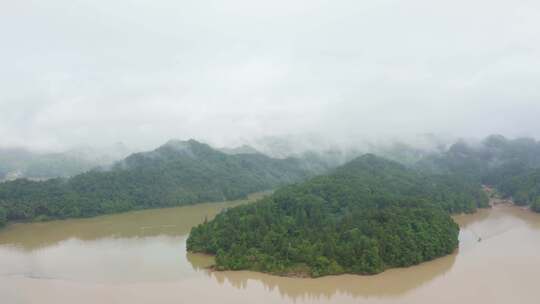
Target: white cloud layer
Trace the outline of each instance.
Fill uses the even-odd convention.
[[[226,1],[139,0],[131,1],[79,0],[18,0],[0,2],[0,145],[18,145],[42,148],[64,147],[83,144],[107,144],[121,140],[131,146],[153,147],[171,138],[197,138],[221,145],[260,137],[307,133],[343,140],[365,136],[398,136],[402,134],[435,133],[459,136],[483,136],[494,132],[512,136],[540,136],[540,2],[527,0],[425,1],[416,0],[340,1],[305,0],[287,1],[230,0]]]

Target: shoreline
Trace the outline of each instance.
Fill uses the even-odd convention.
[[[223,270],[219,270],[215,264],[205,267],[200,268],[211,273],[240,272],[249,272],[277,277],[280,278],[303,279],[307,279],[314,280],[321,279],[329,277],[350,276],[367,277],[373,277],[387,273],[388,271],[409,269],[421,266],[427,264],[435,262],[439,260],[447,258],[450,256],[457,255],[459,251],[459,244],[451,253],[437,257],[433,259],[429,260],[413,265],[402,267],[389,267],[380,272],[372,274],[366,274],[346,272],[315,277],[305,272],[277,273],[260,271],[249,269],[245,269],[233,270],[229,269]],[[189,254],[194,254],[209,257],[215,258],[215,255],[209,254],[207,253],[191,252],[188,251]]]
[[[169,206],[134,209],[119,212],[99,214],[91,216],[56,218],[48,218],[41,220],[37,219],[19,220],[15,220],[7,221],[4,226],[0,226],[0,231],[7,229],[12,225],[45,223],[59,221],[83,220],[127,214],[133,214],[155,210],[173,209],[180,208],[187,208],[202,205],[209,205],[230,203],[246,204],[255,202],[272,193],[273,189],[247,194],[245,198],[241,198],[233,200],[219,201],[210,201],[173,206]]]
[[[458,224],[455,220],[454,216],[464,216],[477,214],[481,210],[494,208],[500,205],[506,205],[520,208],[524,210],[526,209],[533,213],[534,213],[529,207],[516,205],[511,199],[503,199],[498,196],[495,189],[487,185],[482,185],[482,189],[487,193],[489,200],[489,206],[484,208],[477,208],[473,213],[467,213],[451,214],[452,220]],[[249,269],[235,270],[219,270],[215,264],[203,268],[211,272],[238,271],[248,271],[280,277],[294,278],[313,279],[322,278],[312,276],[306,272],[299,272],[291,271],[293,272],[276,273],[253,270]],[[417,264],[404,267],[389,267],[378,273],[372,274],[368,274],[350,273],[346,272],[338,274],[333,274],[322,276],[322,277],[346,275],[355,275],[364,277],[375,276],[392,269],[405,269],[421,265],[427,263],[455,254],[459,251],[459,242],[457,248],[450,253]],[[214,257],[216,256],[208,253],[192,252],[188,252],[194,254],[198,254]],[[460,224],[460,232],[462,228]],[[477,241],[481,241],[481,237],[480,239]]]

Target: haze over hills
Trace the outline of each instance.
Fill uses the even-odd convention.
[[[250,146],[245,144],[238,147],[230,148],[225,147],[223,148],[218,149],[223,153],[235,155],[236,154],[260,154],[261,152]]]
[[[92,216],[100,214],[125,211],[135,209],[176,206],[211,201],[221,201],[242,198],[251,193],[273,189],[279,186],[303,180],[326,169],[322,166],[310,164],[304,160],[294,158],[274,159],[262,154],[247,154],[229,155],[194,140],[184,141],[172,140],[152,151],[132,154],[123,160],[115,163],[109,170],[97,169],[65,179],[58,178],[40,182],[21,179],[0,184],[0,208],[4,209],[7,220],[24,220]]]
[[[95,147],[78,147],[59,152],[52,152],[34,151],[23,148],[0,148],[0,181],[13,180],[19,178],[25,178],[35,180],[41,180],[59,177],[69,177],[99,167],[105,167],[110,165],[114,162],[125,157],[129,154],[128,148],[120,142],[109,147],[93,148]]]
[[[397,138],[349,138],[347,142],[342,139],[329,139],[312,134],[264,137],[253,140],[247,140],[247,144],[232,148],[222,148],[221,151],[232,154],[245,153],[262,153],[271,157],[280,158],[294,157],[308,160],[312,163],[320,163],[327,167],[334,168],[366,153],[370,153],[403,163],[411,166],[428,155],[436,155],[441,153],[458,140],[451,137],[427,133],[409,137]]]
[[[469,143],[464,141],[460,141],[451,146],[448,150],[438,154],[433,154],[421,160],[416,166],[421,170],[439,173],[454,174],[470,180],[494,186],[504,197],[509,198],[519,205],[531,205],[532,209],[540,212],[540,142],[532,138],[524,138],[508,139],[501,135],[492,135],[479,142]]]
[[[41,182],[22,179],[0,184],[0,205],[7,220],[24,220],[92,216],[105,213],[120,212],[135,209],[183,205],[207,201],[220,201],[244,197],[250,193],[276,188],[280,186],[304,180],[315,175],[324,173],[362,154],[359,150],[322,150],[304,152],[296,157],[272,158],[248,146],[242,146],[237,149],[226,149],[226,153],[194,140],[183,141],[173,140],[149,152],[135,153],[107,168],[98,168],[76,175],[77,171],[88,170],[89,166],[75,166],[63,158],[55,159],[62,171],[54,171],[54,166],[47,167],[49,175],[36,175],[45,178],[55,173],[59,176],[75,175],[70,178],[56,178]],[[511,140],[495,134],[480,142],[459,141],[446,149],[443,144],[435,148],[417,147],[402,143],[370,148],[386,158],[394,160],[431,176],[425,183],[435,181],[442,176],[451,176],[447,180],[467,180],[473,188],[483,183],[493,185],[503,196],[514,199],[517,204],[530,205],[534,211],[540,211],[540,190],[538,181],[540,174],[539,143],[533,139],[524,138]],[[470,201],[462,200],[462,205],[456,209],[446,205],[446,211],[475,210]],[[10,155],[24,159],[24,153],[11,153]],[[19,164],[15,160],[7,164]]]
[[[317,134],[308,133],[304,134],[295,134],[279,136],[268,136],[236,142],[239,145],[247,146],[272,157],[281,158],[293,156],[298,156],[308,153],[323,153],[341,154],[343,163],[361,155],[366,153],[381,154],[387,153],[387,151],[397,151],[397,148],[405,146],[425,153],[445,150],[449,146],[457,141],[460,138],[439,134],[433,134],[429,133],[395,137],[389,136],[376,136],[367,134],[360,136],[341,136],[329,137],[322,134]]]
[[[230,145],[217,149],[228,154],[263,154],[271,157],[284,159],[290,157],[306,159],[312,164],[318,163],[325,167],[336,167],[354,158],[366,153],[372,153],[410,164],[425,155],[436,150],[441,141],[446,143],[447,139],[431,135],[416,136],[413,140],[389,140],[376,142],[372,141],[352,140],[348,143],[337,141],[329,141],[313,135],[303,135],[301,136],[264,137],[254,140],[249,140],[236,146]],[[65,150],[51,152],[43,151],[36,151],[18,147],[8,147],[0,148],[0,181],[22,178],[41,180],[58,177],[68,177],[99,167],[107,167],[115,162],[128,156],[130,152],[136,152],[120,142],[113,145],[93,147],[89,146],[78,146]]]

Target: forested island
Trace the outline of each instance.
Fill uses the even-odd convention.
[[[453,222],[449,212],[473,212],[477,207],[488,207],[488,199],[478,186],[450,175],[431,176],[421,173],[395,162],[367,154],[336,169],[330,174],[313,178],[306,182],[285,187],[254,204],[233,208],[222,213],[213,220],[193,228],[187,242],[187,250],[216,255],[216,269],[221,270],[234,270],[247,269],[284,275],[305,275],[315,277],[340,273],[374,274],[389,268],[409,266],[454,252],[458,244],[459,227]]]
[[[243,198],[252,193],[272,189],[282,185],[303,180],[325,169],[322,164],[309,163],[297,158],[276,159],[260,154],[226,154],[194,140],[187,141],[171,141],[153,151],[133,154],[106,171],[97,169],[68,178],[57,178],[44,181],[32,181],[24,179],[0,183],[0,226],[8,220],[38,220],[86,217],[138,209],[179,206],[203,202],[222,201]]]

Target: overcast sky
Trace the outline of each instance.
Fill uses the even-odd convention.
[[[457,136],[483,136],[492,132],[512,136],[540,136],[540,1],[507,0],[401,1],[233,0],[222,1],[142,0],[123,1],[99,0],[0,0],[0,146],[16,145],[45,149],[85,144],[102,145],[121,141],[132,147],[153,147],[171,138],[196,138],[220,145],[266,136],[280,136],[288,134],[309,134],[346,140],[350,138],[409,135],[427,132]]]

